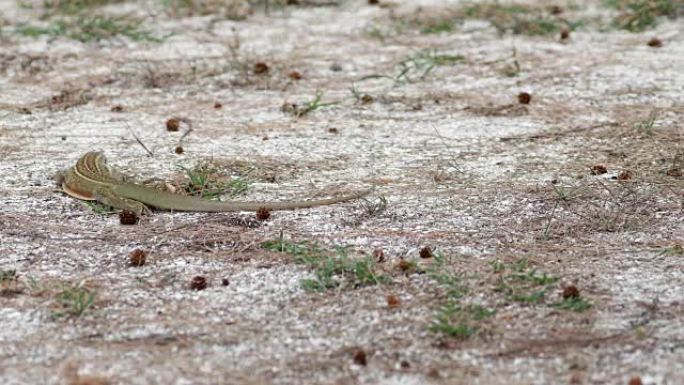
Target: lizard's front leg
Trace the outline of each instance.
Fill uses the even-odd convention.
[[[60,170],[56,172],[55,173],[52,179],[59,188],[62,188],[62,185],[66,180],[68,170]]]
[[[134,212],[135,214],[139,216],[143,214],[151,214],[150,210],[147,206],[140,202],[132,199],[124,198],[118,196],[111,191],[111,189],[105,188],[100,188],[95,193],[95,197],[97,201],[115,208]]]

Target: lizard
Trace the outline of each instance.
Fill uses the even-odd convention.
[[[180,195],[133,183],[126,182],[123,178],[115,174],[107,165],[106,158],[102,152],[88,152],[79,159],[75,165],[56,175],[56,180],[66,194],[78,199],[99,202],[115,208],[134,212],[137,216],[143,213],[150,213],[148,206],[163,210],[209,212],[255,211],[260,209],[273,210],[289,210],[327,205],[358,199],[368,194],[371,190],[363,190],[349,194],[325,199],[298,201],[247,202],[237,201],[215,201],[189,196]]]

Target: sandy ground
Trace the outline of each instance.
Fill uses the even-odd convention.
[[[0,384],[628,384],[684,383],[684,178],[684,22],[664,19],[655,28],[639,34],[591,25],[573,31],[569,38],[500,33],[486,21],[469,19],[450,32],[423,34],[407,20],[441,14],[459,2],[347,1],[337,4],[257,7],[241,21],[214,14],[177,14],[155,2],[110,4],[96,9],[99,14],[135,16],[158,41],[136,41],[122,35],[86,43],[63,36],[26,36],[15,32],[22,24],[48,25],[44,9],[2,0],[0,18],[0,331]],[[210,161],[223,173],[244,178],[250,185],[246,194],[233,199],[280,200],[329,196],[374,185],[376,190],[365,200],[290,212],[274,212],[262,223],[252,213],[222,214],[156,212],[133,226],[120,225],[117,214],[98,212],[59,191],[51,177],[90,150],[104,151],[111,166],[140,180],[183,181],[179,167]],[[374,271],[392,280],[369,284],[336,274],[339,286],[316,292],[303,288],[320,267],[300,262],[292,254],[264,249],[261,242],[280,239],[290,242],[308,242],[328,251],[345,246],[350,260],[371,259]],[[449,335],[430,328],[448,301],[492,310],[486,319],[468,319],[474,333],[468,336]],[[541,277],[552,277],[541,300],[525,301],[514,296],[534,285],[514,274]],[[183,155],[174,153],[184,131],[167,132],[165,122],[175,116],[191,121],[193,131],[182,140]],[[556,306],[572,286],[591,307],[577,312]],[[608,18],[613,14],[594,2],[583,2],[568,14]],[[64,292],[93,293],[93,301],[80,315],[72,312],[79,300],[63,300]],[[138,248],[148,252],[145,266],[129,266],[129,253]],[[295,116],[319,91],[326,106]],[[440,277],[452,277],[465,294],[455,298]],[[189,284],[196,275],[206,278],[208,288],[194,291]],[[529,104],[518,103],[521,91],[533,96]],[[662,40],[661,48],[646,45],[654,35]],[[419,257],[424,246],[433,249],[433,258]],[[155,154],[149,157],[135,136]]]

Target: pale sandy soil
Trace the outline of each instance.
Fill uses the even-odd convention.
[[[396,21],[440,11],[459,2],[420,1],[379,1],[384,7],[351,0],[338,5],[273,7],[267,16],[260,5],[242,21],[215,15],[172,15],[156,2],[112,4],[96,10],[107,15],[135,15],[161,43],[119,37],[84,43],[64,37],[28,37],[12,31],[26,23],[41,24],[40,11],[0,0],[0,270],[17,274],[0,285],[0,384],[625,384],[636,375],[646,384],[684,384],[684,179],[675,172],[684,168],[684,22],[666,19],[648,32],[634,33],[588,25],[561,42],[556,32],[550,36],[500,35],[488,22],[469,20],[450,33],[422,34],[414,26],[395,31]],[[274,200],[327,196],[373,185],[377,188],[369,200],[274,214],[263,225],[253,221],[254,213],[222,214],[156,212],[134,226],[122,226],[116,214],[101,214],[58,191],[51,176],[89,150],[105,151],[111,165],[140,179],[182,180],[178,167],[208,160],[250,182],[245,199]],[[362,258],[382,249],[386,259],[377,263],[377,272],[390,276],[393,283],[343,286],[316,293],[304,290],[301,283],[315,271],[287,254],[264,250],[259,244],[282,236],[285,240],[314,242],[327,249],[347,245],[350,258]],[[442,273],[457,276],[467,292],[460,304],[479,304],[497,312],[475,324],[476,334],[462,340],[429,330],[448,293],[430,272],[436,261],[418,257],[424,246],[447,257]],[[547,287],[545,300],[531,304],[514,301],[499,290],[503,273],[493,261],[510,267],[525,258],[530,268],[560,279]],[[463,56],[463,60],[437,65],[420,79],[425,67],[411,70],[412,83],[364,76],[399,74],[401,62],[422,52]],[[58,293],[65,287],[83,287],[95,293],[94,304],[79,317],[58,317]],[[580,313],[555,307],[565,287],[574,285],[593,307]],[[298,118],[280,109],[285,103],[304,105],[319,91],[323,102],[338,102]],[[173,153],[183,132],[166,132],[165,121],[173,116],[191,120],[194,130],[183,141],[184,155]],[[582,2],[572,15],[611,17],[597,2]],[[127,254],[137,247],[148,251],[146,266],[129,267]],[[205,291],[190,290],[189,281],[200,274],[209,282]],[[367,104],[353,98],[352,87],[374,99]],[[517,104],[519,92],[532,94],[530,105]],[[267,74],[254,74],[257,61],[269,64]],[[400,260],[415,262],[418,268],[403,273]],[[645,44],[655,35],[664,41],[659,49]],[[604,164],[608,173],[592,176],[591,167]],[[131,131],[155,154],[148,158]],[[655,109],[653,127],[642,126]],[[387,208],[369,213],[383,198]],[[400,300],[399,306],[387,306],[392,295]],[[359,350],[366,354],[366,365],[359,364]],[[518,65],[517,77],[503,74]]]

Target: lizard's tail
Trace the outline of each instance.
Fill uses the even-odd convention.
[[[289,210],[301,208],[307,208],[338,203],[358,199],[370,193],[373,189],[369,189],[349,194],[325,199],[301,201],[267,202],[212,201],[195,197],[179,195],[142,186],[132,185],[120,185],[117,189],[116,194],[122,197],[135,200],[159,209],[182,211],[223,212],[246,211],[256,211],[262,208],[269,210]]]

